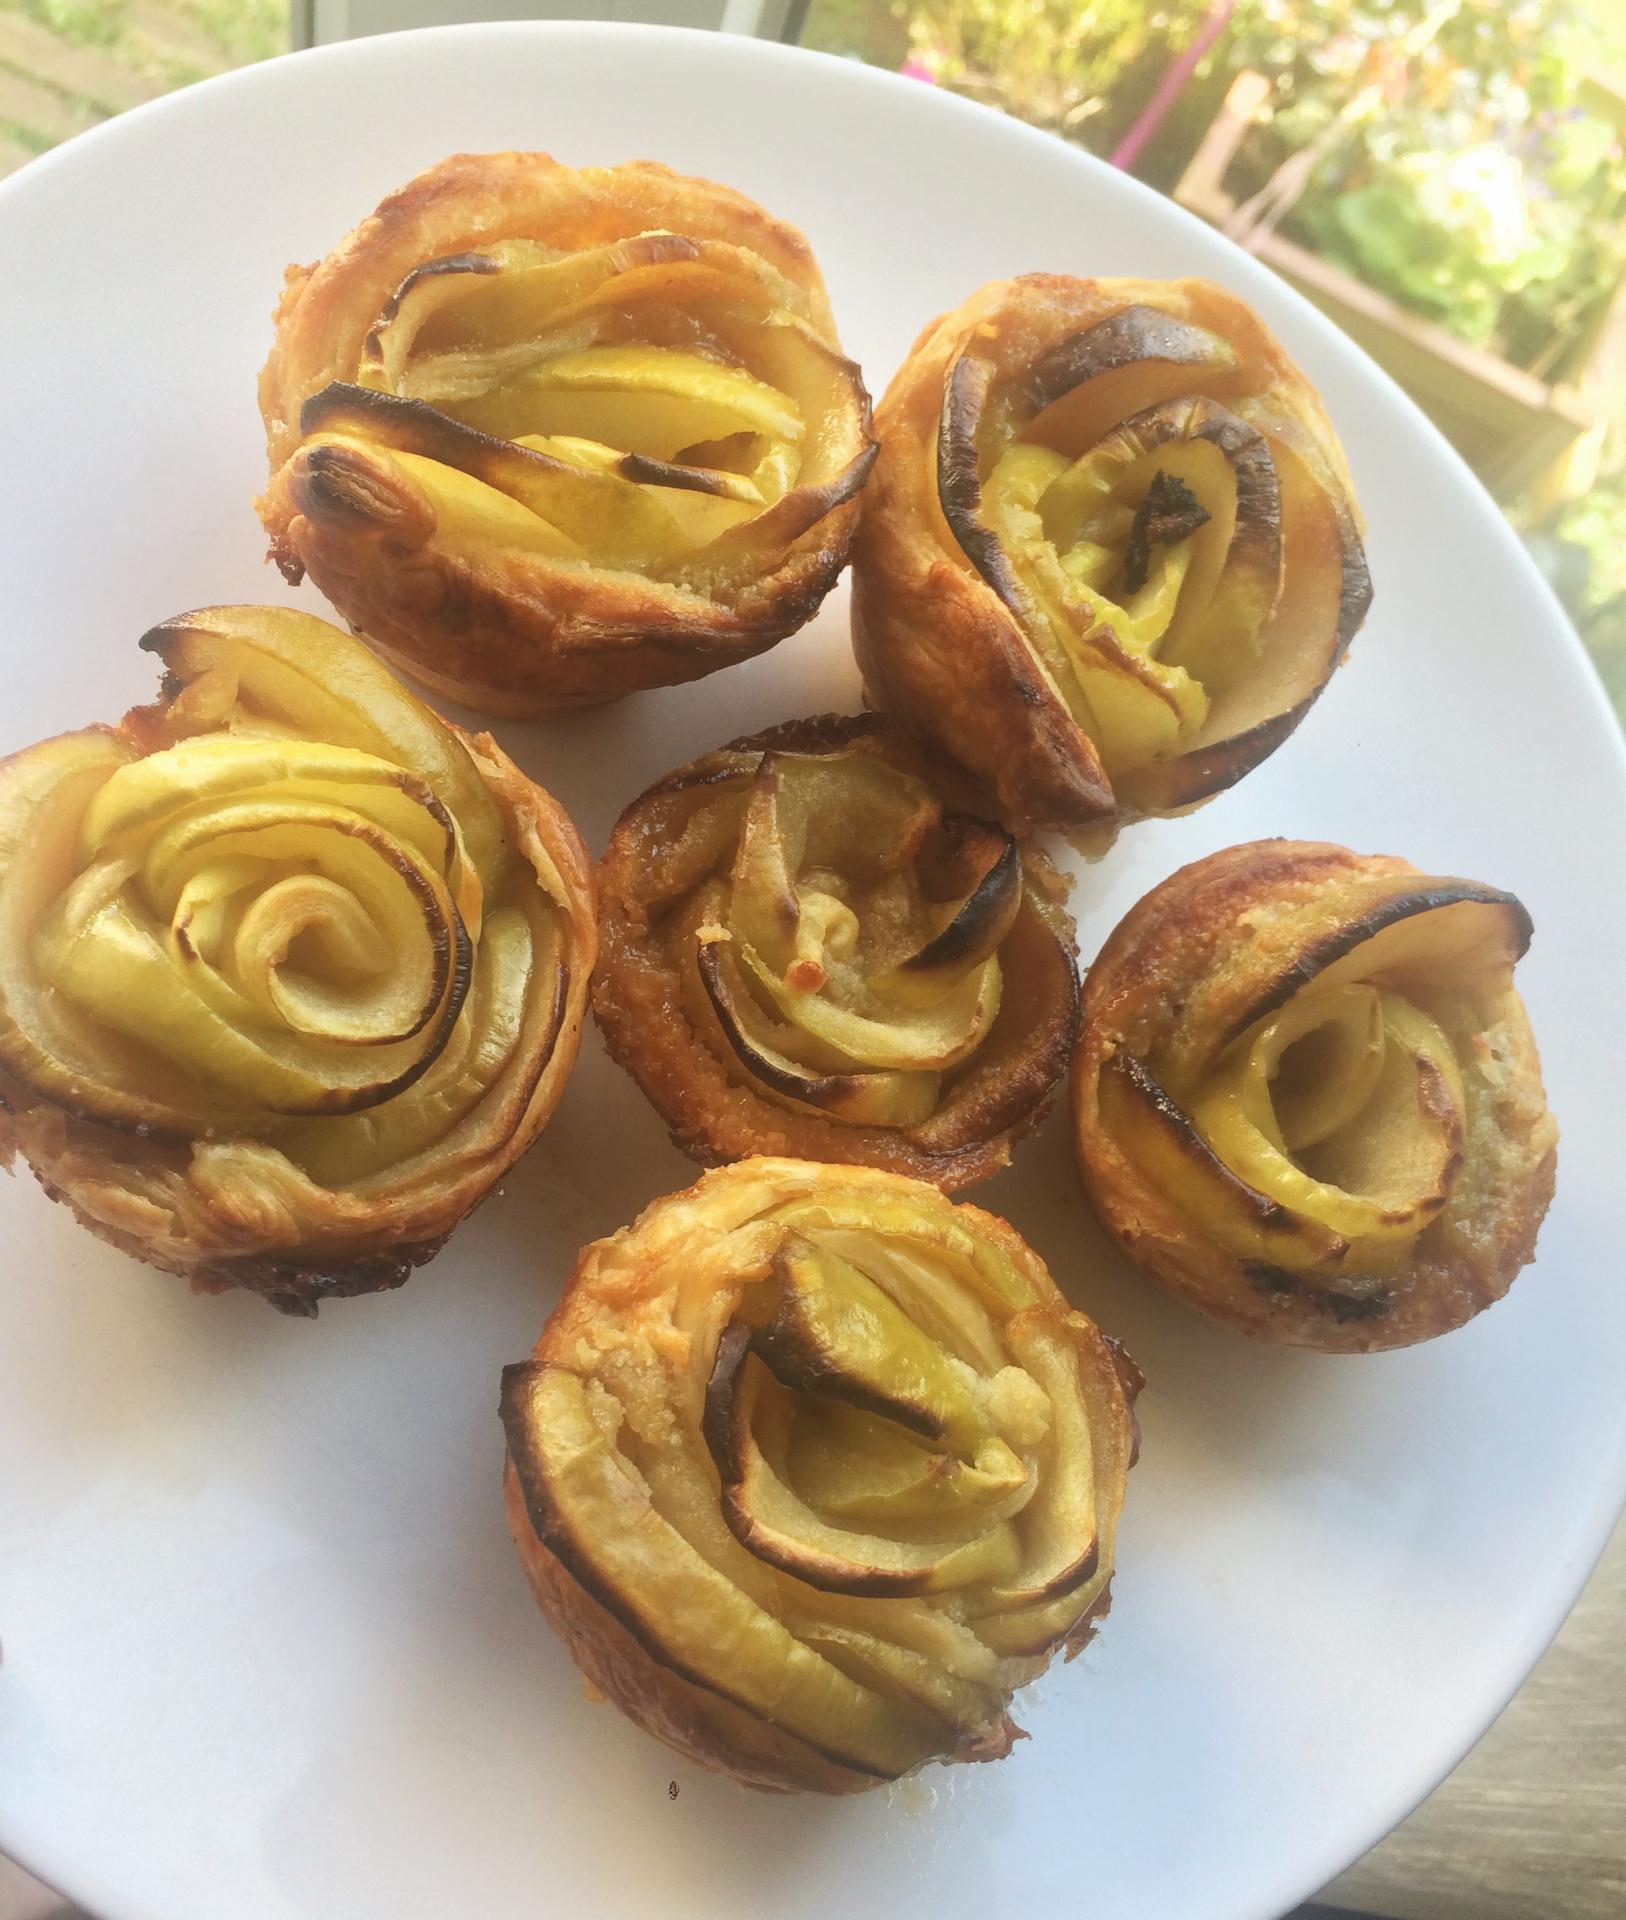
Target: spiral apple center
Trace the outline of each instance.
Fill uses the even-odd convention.
[[[1049,1329],[1014,1321],[1002,1327],[977,1307],[942,1308],[955,1282],[926,1248],[812,1224],[785,1237],[769,1279],[748,1290],[720,1342],[708,1389],[705,1435],[722,1479],[724,1514],[737,1538],[758,1557],[824,1591],[873,1596],[979,1591],[993,1612],[1063,1594],[1091,1576],[1096,1564],[1093,1477],[1087,1431],[1078,1412],[1077,1366]]]
[[[764,753],[744,799],[731,866],[698,890],[684,924],[692,1003],[733,1069],[771,1094],[854,1124],[909,1127],[935,1110],[944,1077],[977,1052],[997,1016],[1003,987],[999,950],[1022,903],[1021,866],[1011,837],[983,822],[945,817],[924,784],[869,752],[817,754]]]
[[[89,802],[78,835],[79,872],[43,919],[33,943],[40,972],[72,1004],[112,1031],[157,1049],[216,1094],[275,1113],[337,1113],[378,1104],[418,1078],[443,1047],[468,990],[472,936],[480,922],[480,884],[464,861],[457,825],[420,779],[358,750],[228,734],[195,738],[117,769]]]
[[[1351,1244],[1350,1263],[1375,1271],[1392,1271],[1426,1225],[1449,1203],[1460,1167],[1467,1117],[1462,1077],[1451,1042],[1438,1023],[1403,994],[1368,982],[1308,986],[1229,1049],[1192,1103],[1192,1116],[1220,1159],[1257,1191]]]
[[[1279,488],[1268,447],[1259,434],[1216,402],[1198,397],[1163,401],[1134,415],[1079,451],[1018,437],[1001,453],[982,490],[983,509],[1037,618],[1047,663],[1112,773],[1178,752],[1202,730],[1213,698],[1235,683],[1258,659],[1281,577]]]

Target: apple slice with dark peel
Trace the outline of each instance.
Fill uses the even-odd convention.
[[[1182,1210],[1222,1246],[1241,1257],[1299,1269],[1334,1270],[1349,1253],[1349,1244],[1338,1235],[1299,1215],[1250,1186],[1224,1163],[1179,1103],[1163,1089],[1144,1062],[1124,1050],[1113,1055],[1101,1075],[1099,1093],[1103,1121],[1130,1156],[1163,1192],[1179,1196]]]
[[[363,344],[361,358],[365,367],[392,386],[419,330],[437,309],[464,296],[469,276],[492,276],[502,272],[502,262],[492,253],[470,251],[418,263],[405,275],[384,303]],[[403,308],[410,300],[417,309],[405,327],[398,326]]]
[[[862,1629],[810,1620],[798,1624],[798,1637],[859,1684],[938,1717],[961,1736],[975,1738],[986,1731],[998,1733],[1005,1721],[1004,1694],[993,1687],[983,1687],[949,1670],[941,1661]]]
[[[1378,1023],[1373,1055],[1352,1075],[1346,1051],[1335,1044],[1343,1013],[1363,997],[1356,984],[1321,981],[1296,996],[1225,1054],[1190,1102],[1193,1122],[1236,1175],[1290,1210],[1294,1217],[1313,1221],[1350,1242],[1349,1266],[1383,1273],[1406,1255],[1420,1229],[1449,1203],[1462,1154],[1468,1116],[1461,1074],[1449,1037],[1430,1016],[1399,994],[1367,988]],[[1334,1122],[1315,1143],[1288,1149],[1273,1104],[1278,1085],[1295,1094],[1299,1109],[1328,1074],[1343,1076],[1320,1104]],[[1343,1084],[1355,1097],[1342,1111],[1337,1096]]]
[[[1116,777],[1117,790],[1126,813],[1172,814],[1229,789],[1269,755],[1294,732],[1322,690],[1319,686],[1306,700],[1241,732],[1186,751],[1171,759],[1121,771]]]
[[[979,439],[995,372],[992,362],[964,353],[952,363],[946,382],[938,429],[936,472],[939,504],[952,534],[979,574],[1019,622],[1025,622],[1032,614],[1028,596],[1007,557],[1003,543],[983,513],[981,460]]]
[[[774,1319],[756,1335],[755,1348],[784,1385],[847,1402],[947,1445],[965,1458],[974,1458],[979,1444],[995,1436],[976,1392],[977,1376],[919,1328],[878,1284],[845,1259],[798,1236],[787,1236],[773,1268],[780,1289]]]
[[[1005,1326],[1005,1338],[1014,1359],[1044,1391],[1051,1407],[1051,1424],[1037,1468],[1037,1491],[1021,1518],[1022,1562],[1017,1578],[994,1588],[994,1606],[1008,1608],[1037,1605],[1073,1594],[1097,1573],[1100,1557],[1094,1463],[1089,1416],[1081,1382],[1078,1353],[1071,1338],[1047,1311],[1034,1310],[1014,1315]]]
[[[301,433],[350,435],[391,450],[431,460],[480,482],[517,502],[568,536],[612,557],[616,553],[648,553],[658,557],[674,549],[677,530],[657,500],[635,483],[616,474],[565,461],[464,424],[424,402],[337,381],[306,400],[301,412]]]
[[[716,1022],[745,1075],[784,1097],[856,1125],[908,1128],[924,1122],[934,1109],[940,1082],[937,1073],[887,1069],[841,1073],[819,1072],[773,1044],[773,1023],[741,980],[730,941],[698,942],[695,952],[695,967]]]
[[[999,1523],[958,1541],[912,1541],[840,1528],[827,1523],[789,1487],[780,1470],[788,1441],[793,1395],[760,1360],[748,1330],[733,1328],[720,1344],[708,1388],[703,1430],[722,1481],[722,1511],[732,1533],[755,1556],[819,1590],[873,1597],[919,1595],[1010,1577],[1019,1566],[1020,1550],[1012,1522]]]
[[[509,1454],[535,1539],[594,1602],[606,1609],[662,1668],[758,1715],[787,1724],[826,1757],[862,1772],[892,1779],[941,1749],[934,1718],[863,1688],[761,1610],[682,1538],[656,1510],[595,1419],[585,1382],[562,1369],[532,1362],[506,1368],[502,1379],[502,1414]],[[722,1648],[737,1649],[737,1658],[724,1659]]]
[[[1132,305],[1059,341],[1032,364],[1024,383],[1026,397],[1036,413],[1022,433],[1024,439],[1073,456],[1095,443],[1116,423],[1145,408],[1194,392],[1223,391],[1237,366],[1236,353],[1221,336],[1145,305]]]
[[[280,607],[215,606],[179,615],[150,630],[139,643],[143,650],[157,654],[168,673],[188,690],[209,674],[230,682],[235,700],[254,713],[295,727],[309,737],[370,752],[417,771],[460,823],[464,845],[488,899],[497,899],[508,858],[508,830],[487,786],[461,742],[430,715],[372,655],[358,648],[335,656],[329,626],[317,618]],[[141,711],[157,719],[162,708]]]
[[[1517,897],[1473,881],[1446,881],[1419,888],[1400,882],[1393,892],[1339,925],[1326,926],[1290,965],[1263,987],[1214,1039],[1215,1055],[1313,980],[1329,987],[1356,978],[1401,982],[1413,972],[1425,980],[1480,965],[1493,974],[1510,967],[1527,951],[1533,930],[1530,916]]]
[[[725,470],[661,461],[640,454],[628,453],[617,457],[614,469],[622,477],[640,484],[697,492],[760,507],[763,503],[760,491],[748,475]]]
[[[1021,908],[1022,897],[1022,868],[1016,840],[1004,830],[968,816],[946,816],[944,826],[956,828],[962,849],[983,868],[971,889],[937,933],[900,963],[899,971],[923,984],[942,974],[954,975],[996,954]]]
[[[579,253],[556,255],[528,240],[507,240],[478,251],[440,257],[412,268],[384,304],[361,349],[364,376],[394,391],[412,356],[478,361],[495,349],[525,341],[609,284],[646,269],[693,262],[700,256],[697,243],[674,234],[653,232]]]

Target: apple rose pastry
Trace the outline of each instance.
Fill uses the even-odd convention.
[[[1312,388],[1246,304],[1212,284],[1030,275],[986,286],[921,335],[876,414],[881,451],[855,556],[854,638],[869,698],[984,780],[1015,827],[1055,826],[1099,847],[1126,818],[1182,810],[1233,783],[1289,735],[1321,690],[1364,617],[1371,595],[1344,458]]]
[[[573,171],[538,153],[448,158],[391,196],[317,267],[290,271],[260,389],[272,478],[259,506],[278,563],[293,582],[306,572],[372,644],[435,690],[493,713],[521,714],[688,680],[761,652],[810,618],[845,562],[874,449],[861,376],[839,350],[823,282],[803,236],[732,190],[646,163]]]
[[[576,1052],[595,946],[590,867],[570,821],[490,740],[442,723],[354,641],[312,617],[272,608],[218,607],[174,618],[141,641],[167,668],[162,699],[121,722],[51,739],[0,762],[0,1152],[23,1154],[48,1191],[107,1241],[208,1291],[247,1287],[287,1313],[314,1314],[321,1299],[400,1285],[526,1150],[557,1101]]]
[[[1132,1454],[1133,1365],[1063,1298],[1038,1256],[1001,1220],[891,1173],[761,1157],[709,1174],[691,1189],[656,1201],[633,1226],[585,1249],[531,1359],[503,1373],[509,1522],[537,1600],[589,1681],[645,1729],[685,1756],[757,1788],[852,1793],[931,1761],[999,1759],[1020,1734],[1007,1713],[1013,1692],[1041,1672],[1057,1649],[1078,1650],[1106,1609],[1116,1524]]]
[[[879,1165],[956,1190],[1007,1163],[1012,1139],[1034,1126],[1067,1062],[1078,1022],[1073,927],[1061,904],[1064,884],[1045,858],[998,827],[947,806],[939,779],[905,737],[875,717],[823,717],[738,740],[661,781],[622,814],[600,867],[604,946],[593,1005],[611,1052],[645,1088],[683,1150],[709,1165],[763,1151]]]
[[[1557,1129],[1545,1103],[1535,1042],[1511,975],[1532,934],[1528,914],[1514,897],[1471,881],[1424,876],[1403,861],[1310,842],[1266,841],[1231,848],[1180,870],[1139,903],[1109,938],[1085,982],[1083,1029],[1073,1075],[1077,1144],[1085,1186],[1099,1215],[1133,1262],[1171,1292],[1246,1333],[1333,1352],[1403,1346],[1453,1329],[1502,1296],[1529,1259],[1554,1186]]]

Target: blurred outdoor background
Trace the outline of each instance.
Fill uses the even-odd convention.
[[[1308,293],[1402,382],[1464,452],[1528,543],[1579,628],[1619,713],[1626,719],[1626,0],[998,0],[791,0],[785,37],[950,88],[1044,128],[1133,172],[1223,229]],[[0,0],[0,173],[12,171],[60,140],[161,92],[287,49],[291,22],[286,0]],[[293,21],[309,17],[310,0],[295,0]]]

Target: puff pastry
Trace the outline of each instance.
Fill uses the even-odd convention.
[[[1036,1123],[1070,1054],[1078,1016],[1073,927],[1061,904],[1063,882],[1040,852],[949,804],[942,778],[901,733],[873,716],[801,720],[730,744],[662,780],[621,815],[599,869],[603,931],[593,1008],[611,1051],[643,1086],[684,1150],[708,1165],[762,1151],[876,1164],[956,1190],[1001,1168],[1014,1138]]]
[[[575,1058],[596,942],[590,866],[569,819],[493,742],[440,722],[358,644],[321,621],[282,609],[222,606],[176,617],[144,637],[166,668],[163,698],[122,721],[47,740],[0,763],[0,1153],[21,1152],[48,1191],[104,1239],[206,1291],[250,1288],[287,1313],[313,1314],[322,1299],[394,1286],[431,1255],[541,1131]]]
[[[764,650],[809,619],[845,562],[870,462],[869,405],[857,368],[840,353],[822,279],[804,237],[733,190],[647,163],[572,170],[539,153],[450,157],[393,194],[316,267],[290,269],[260,390],[272,479],[258,507],[285,575],[308,575],[371,643],[434,690],[495,714],[523,714],[695,678]]]
[[[1240,1330],[1285,1343],[1346,1352],[1401,1346],[1451,1330],[1502,1296],[1529,1259],[1554,1186],[1557,1129],[1545,1102],[1536,1047],[1512,974],[1530,939],[1530,918],[1514,897],[1471,881],[1422,875],[1404,861],[1315,843],[1266,841],[1231,848],[1182,869],[1138,903],[1108,940],[1088,975],[1073,1087],[1079,1159],[1091,1202],[1132,1261],[1171,1292]]]
[[[1015,828],[1056,827],[1099,849],[1123,819],[1182,810],[1233,783],[1285,740],[1318,695],[1364,617],[1371,593],[1345,461],[1313,389],[1247,305],[1205,281],[1082,280],[1037,274],[989,285],[925,330],[891,384],[875,418],[882,446],[854,559],[854,637],[869,699],[983,779]]]
[[[761,1157],[710,1173],[690,1190],[656,1201],[633,1226],[585,1249],[531,1359],[503,1373],[508,1520],[537,1600],[591,1684],[674,1750],[755,1788],[852,1793],[936,1759],[998,1759],[1017,1736],[1009,1701],[1062,1648],[1077,1651],[1107,1608],[1115,1531],[1133,1446],[1134,1368],[1083,1314],[1070,1310],[1041,1261],[1007,1224],[919,1183],[877,1171]]]

